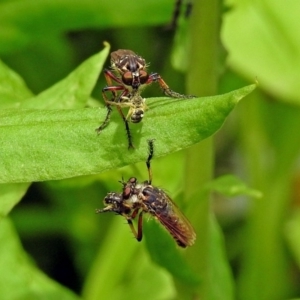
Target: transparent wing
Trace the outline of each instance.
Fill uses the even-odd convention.
[[[165,206],[162,208],[155,207],[157,208],[149,211],[152,215],[156,217],[159,221],[167,230],[173,237],[179,246],[183,247],[192,246],[194,243],[196,238],[196,234],[191,224],[168,195],[166,193],[162,193],[165,198]]]

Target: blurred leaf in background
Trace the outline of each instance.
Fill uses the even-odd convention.
[[[43,274],[26,255],[21,246],[16,233],[9,219],[4,219],[1,221],[0,232],[0,237],[1,243],[0,252],[2,272],[0,272],[1,281],[0,285],[1,293],[3,299],[52,299],[56,298],[70,300],[80,299],[75,294],[60,286],[55,282]]]
[[[299,295],[299,289],[295,282],[299,281],[299,271],[292,274],[291,271],[294,267],[294,262],[286,252],[283,236],[286,221],[292,209],[291,204],[291,196],[294,192],[293,178],[299,171],[296,163],[299,156],[299,136],[298,132],[300,112],[298,107],[299,99],[297,86],[300,52],[299,33],[293,29],[296,25],[300,8],[298,1],[289,1],[288,6],[286,1],[243,1],[227,1],[230,9],[225,16],[222,32],[223,41],[228,53],[228,64],[232,70],[246,78],[252,78],[257,77],[262,90],[252,95],[251,100],[241,105],[237,111],[238,129],[238,143],[243,160],[245,164],[242,172],[246,172],[249,182],[263,193],[262,199],[253,201],[245,229],[246,242],[242,249],[241,269],[239,273],[238,294],[241,299],[281,299]],[[228,72],[227,81],[233,83],[233,78]]]

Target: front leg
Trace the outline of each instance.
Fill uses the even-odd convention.
[[[131,215],[132,216],[124,215],[125,219],[126,218],[131,230],[134,235],[134,237],[138,240],[136,241],[141,241],[143,236],[142,227],[142,216],[143,212],[141,211],[139,215],[138,222],[138,231],[135,230],[132,220],[136,217],[137,213],[138,215],[139,208],[136,208]]]
[[[110,117],[112,110],[111,106],[108,104],[106,105],[107,109],[107,114],[104,121],[103,122],[99,127],[94,130],[99,134],[100,134],[103,129],[107,126],[110,120]]]
[[[127,136],[128,144],[128,149],[133,148],[134,148],[134,146],[132,142],[132,138],[130,130],[128,121],[124,115],[120,105],[118,105],[116,106],[118,111],[122,118],[124,123]]]
[[[128,148],[134,148],[132,141],[132,138],[128,122],[123,113],[121,107],[122,107],[122,103],[120,102],[123,97],[128,94],[128,91],[123,87],[125,86],[108,86],[102,89],[102,95],[107,107],[108,111],[105,119],[103,123],[96,130],[96,131],[99,135],[103,129],[108,125],[110,119],[111,111],[112,113],[111,105],[112,105],[116,106],[118,111],[121,116],[124,123],[128,141]],[[113,93],[113,101],[109,100],[107,97],[106,92],[107,92],[110,91]],[[116,91],[122,91],[118,98],[116,92]]]
[[[107,109],[107,114],[104,121],[103,122],[96,130],[96,131],[99,135],[103,129],[108,125],[110,118],[110,117],[112,110],[111,105],[114,105],[115,102],[108,99],[105,92],[110,91],[113,93],[114,100],[116,97],[116,91],[123,90],[124,90],[124,87],[122,86],[109,86],[102,89],[102,95],[106,105]]]
[[[167,96],[174,98],[181,98],[186,99],[195,98],[195,96],[191,95],[184,95],[176,92],[170,89],[170,88],[166,83],[161,77],[158,73],[151,73],[149,77],[147,83],[148,84],[152,83],[153,82],[158,82],[158,83],[162,89],[164,94]]]

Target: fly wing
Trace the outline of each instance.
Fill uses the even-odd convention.
[[[168,195],[164,193],[166,204],[163,209],[157,209],[148,211],[156,217],[159,221],[168,231],[173,237],[179,246],[183,247],[192,246],[194,243],[196,238],[196,234],[191,224],[179,209]]]

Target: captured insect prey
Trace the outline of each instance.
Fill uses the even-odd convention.
[[[192,246],[196,240],[196,235],[192,226],[190,223],[171,199],[162,189],[152,186],[152,173],[150,163],[154,153],[153,144],[153,140],[148,140],[149,151],[149,155],[146,163],[148,171],[148,180],[142,183],[138,183],[137,178],[132,177],[126,182],[122,180],[123,189],[121,193],[113,192],[108,193],[104,199],[104,204],[107,206],[103,209],[96,209],[96,213],[111,212],[121,215],[126,219],[135,237],[138,241],[142,241],[143,233],[142,227],[143,225],[143,213],[148,213],[158,220],[171,235],[179,246],[182,247]],[[133,224],[133,221],[138,214],[137,232]]]
[[[120,49],[111,53],[111,66],[112,70],[104,70],[104,73],[107,84],[107,86],[102,89],[102,95],[107,107],[107,114],[104,121],[96,131],[100,134],[103,129],[108,125],[112,110],[111,106],[116,106],[116,107],[124,122],[128,141],[128,148],[134,148],[128,122],[137,123],[141,122],[144,116],[144,113],[147,108],[145,103],[146,99],[141,97],[141,92],[145,87],[153,82],[157,82],[162,89],[165,95],[174,98],[194,98],[194,96],[180,94],[170,89],[166,83],[158,73],[148,73],[146,61],[140,56],[129,50]],[[121,108],[129,108],[127,115],[125,116]],[[107,91],[112,93],[110,100],[107,95]],[[114,81],[116,85],[113,84]]]

